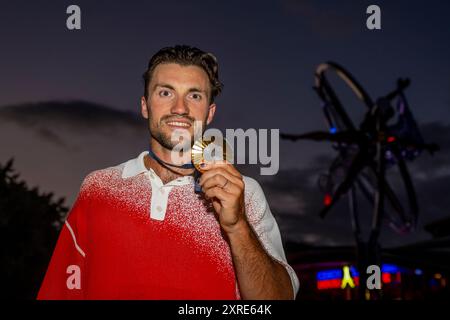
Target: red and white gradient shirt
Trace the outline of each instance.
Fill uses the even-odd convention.
[[[212,206],[200,198],[194,191],[194,179],[190,176],[182,177],[164,184],[152,169],[146,169],[143,158],[149,152],[142,152],[138,157],[116,166],[92,172],[84,179],[78,196],[63,227],[38,295],[39,299],[240,299],[239,291],[229,246],[223,236]],[[244,176],[246,213],[250,223],[268,254],[285,266],[290,276],[295,294],[300,286],[294,270],[287,264],[278,227],[259,184],[254,179]]]

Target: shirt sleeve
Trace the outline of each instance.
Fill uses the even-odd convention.
[[[85,264],[86,255],[84,243],[85,233],[84,218],[86,207],[86,202],[81,191],[71,210],[62,228],[45,276],[40,288],[37,298],[39,300],[77,300],[84,299],[84,292]]]
[[[268,254],[271,257],[285,267],[290,277],[294,293],[294,298],[297,294],[299,289],[299,280],[293,268],[288,264],[283,247],[279,228],[267,202],[263,191],[258,182],[252,178],[244,177],[245,187],[246,191],[245,200],[247,218],[258,237],[262,245]]]

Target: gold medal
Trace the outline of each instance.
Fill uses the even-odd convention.
[[[191,154],[192,162],[196,169],[200,172],[204,171],[200,166],[201,163],[208,163],[206,162],[225,160],[231,163],[233,158],[232,149],[228,143],[224,138],[222,144],[216,142],[210,138],[206,138],[204,139],[200,139],[195,142],[191,150]]]

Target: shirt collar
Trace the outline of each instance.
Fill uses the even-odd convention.
[[[141,173],[149,171],[145,166],[144,163],[144,158],[148,153],[148,151],[143,151],[145,152],[140,153],[137,158],[132,159],[126,162],[122,173],[122,178],[128,178],[133,177]]]
[[[142,173],[150,172],[150,177],[156,178],[157,176],[159,181],[160,179],[152,168],[147,169],[144,163],[144,158],[148,153],[148,151],[142,151],[138,156],[138,157],[130,160],[125,163],[122,173],[122,178],[124,179],[133,177]],[[167,183],[167,186],[174,185],[183,185],[188,183],[192,183],[195,179],[191,176],[183,176],[185,177],[180,177]]]

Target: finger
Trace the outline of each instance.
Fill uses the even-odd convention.
[[[216,169],[203,173],[201,177],[200,176],[199,184],[202,186],[205,181],[208,180],[217,175],[219,175],[232,182],[238,185],[243,187],[243,180],[234,176],[227,171],[222,168],[216,168]],[[224,185],[222,184],[226,182],[223,179],[219,178],[216,180],[219,184],[220,185]]]
[[[229,169],[232,174],[240,178],[242,178],[242,174],[238,171],[234,165],[227,161],[225,161],[227,165],[227,169]]]
[[[203,163],[201,167],[204,172],[217,168],[222,168],[226,170],[238,178],[242,178],[242,176],[240,172],[229,162],[224,160],[219,160],[221,161],[217,161],[207,162]]]
[[[226,192],[226,191],[219,187],[213,187],[204,191],[205,195],[209,198],[217,198],[220,202],[229,200],[230,196],[230,194]]]
[[[202,186],[203,191],[216,187],[220,187],[221,188],[227,192],[234,195],[239,195],[242,191],[242,187],[233,183],[232,181],[227,179],[223,176],[221,174],[217,174],[205,180]]]
[[[199,183],[202,188],[211,188],[216,186],[221,187],[229,183],[231,183],[225,176],[220,173],[217,173],[203,178],[200,183]]]

